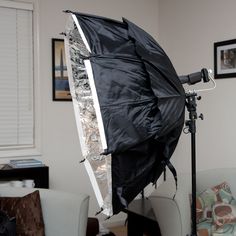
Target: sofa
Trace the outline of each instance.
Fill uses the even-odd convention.
[[[177,192],[176,191],[175,182],[172,177],[168,178],[167,177],[167,181],[162,183],[149,197],[151,203],[157,220],[159,224],[162,236],[185,236],[191,233],[191,208],[190,204],[191,184],[191,175],[186,173],[182,173],[178,175],[178,188]],[[201,171],[197,172],[197,191],[200,192],[206,189],[214,186],[225,181],[229,184],[231,190],[234,197],[236,198],[236,168],[221,168],[215,169]],[[175,192],[176,194],[175,198],[173,199]]]
[[[85,194],[75,194],[58,191],[54,190],[46,189],[39,189],[40,195],[41,203],[46,236],[63,236],[67,235],[72,236],[86,236],[86,230],[88,215],[89,196]],[[0,197],[21,197],[26,195],[38,189],[11,187],[0,187]]]

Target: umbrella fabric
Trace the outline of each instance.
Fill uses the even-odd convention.
[[[122,210],[141,190],[151,182],[154,183],[162,173],[176,147],[184,122],[185,93],[177,75],[168,57],[155,40],[148,34],[136,25],[125,19],[121,22],[101,17],[77,13],[71,13],[72,21],[68,24],[66,33],[67,57],[68,64],[71,69],[70,87],[74,103],[75,110],[82,149],[89,171],[90,178],[96,192],[100,192],[100,205],[103,209],[109,207],[108,214],[115,214]],[[88,101],[88,97],[93,119],[85,119],[85,111],[88,107],[84,100]],[[82,79],[87,87],[87,99],[80,94]],[[103,179],[96,175],[101,167],[99,163],[102,159]],[[96,133],[94,140],[88,139],[87,133]],[[93,132],[87,123],[92,122],[94,128]]]

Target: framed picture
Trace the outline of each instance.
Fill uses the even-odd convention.
[[[53,87],[52,85],[53,91],[52,90],[53,97],[53,101],[70,101],[72,100],[70,92],[66,63],[65,54],[64,44],[64,40],[62,39],[57,39],[53,38],[52,41],[52,73]]]
[[[230,40],[219,42],[214,43],[214,64],[215,78],[227,78],[236,77],[236,39],[232,39],[234,40]]]

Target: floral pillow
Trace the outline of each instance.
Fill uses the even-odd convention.
[[[197,227],[197,236],[211,236],[212,234],[212,226],[211,222],[202,222],[198,224]]]
[[[212,236],[232,236],[236,235],[236,229],[235,224],[227,224],[217,230],[212,230]]]
[[[236,234],[236,205],[225,203],[217,203],[213,206],[212,210],[213,220],[213,225],[212,229],[214,233],[220,233],[224,235],[236,235],[231,233],[235,232]]]
[[[236,202],[232,195],[229,185],[225,182],[222,183],[211,188],[209,188],[198,194],[197,199],[196,197],[197,223],[199,223],[205,221],[212,221],[212,206],[220,202],[232,204],[234,202],[236,206]]]

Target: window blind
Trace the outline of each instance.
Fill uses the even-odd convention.
[[[33,73],[33,42],[32,7],[28,4],[23,3],[22,6],[19,1],[14,7],[14,2],[11,1],[11,4],[3,4],[10,1],[0,1],[0,149],[9,149],[30,147],[34,146],[34,118]]]

